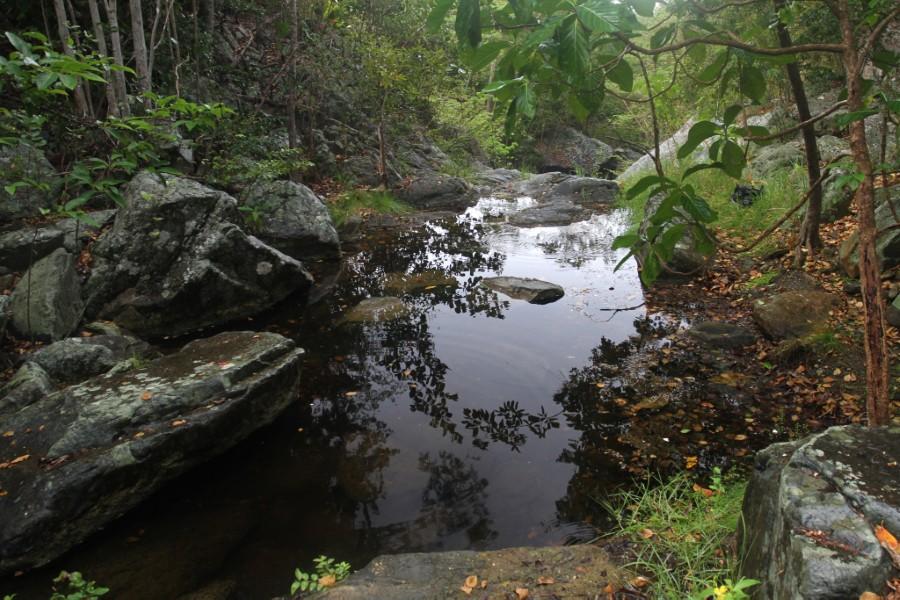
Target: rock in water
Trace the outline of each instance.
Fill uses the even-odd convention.
[[[733,349],[747,346],[753,344],[757,338],[747,328],[731,323],[713,321],[697,322],[688,330],[688,334],[700,341],[713,347]]]
[[[21,279],[13,292],[10,303],[13,327],[23,336],[33,336],[44,339],[58,340],[68,335],[77,327],[82,315],[81,285],[79,276],[75,268],[75,258],[60,247],[48,256],[35,263]]]
[[[346,313],[343,318],[343,321],[349,323],[371,323],[383,321],[389,321],[405,317],[409,314],[409,308],[397,297],[386,296],[366,299],[362,301]]]
[[[564,296],[564,289],[559,285],[531,278],[526,278],[501,276],[482,279],[482,284],[491,289],[502,293],[512,298],[526,301],[532,304],[548,304],[560,299]]]
[[[290,340],[272,333],[230,332],[189,343],[179,352],[151,362],[144,368],[123,373],[103,375],[39,399],[5,419],[3,428],[15,434],[0,439],[0,488],[6,493],[0,505],[0,573],[46,564],[146,498],[167,481],[226,450],[272,420],[297,397],[302,353]]]
[[[762,580],[759,597],[777,600],[839,600],[859,597],[865,591],[881,591],[892,570],[891,559],[875,537],[874,528],[880,524],[892,533],[900,532],[900,473],[896,467],[900,458],[900,428],[866,428],[859,426],[836,427],[799,441],[776,444],[760,452],[744,501],[740,548],[745,552],[741,565],[742,575]]]
[[[267,245],[242,230],[243,219],[233,197],[184,178],[154,175],[146,172],[137,175],[128,185],[125,193],[127,204],[117,215],[113,227],[99,239],[93,250],[94,268],[86,286],[87,314],[109,320],[143,337],[180,335],[255,314],[274,305],[293,293],[309,291],[312,279],[300,262]]]
[[[439,600],[468,597],[460,589],[471,575],[477,577],[477,584],[467,592],[474,598],[512,598],[515,588],[531,589],[530,598],[593,598],[610,583],[617,589],[626,581],[625,574],[612,564],[605,552],[596,546],[586,544],[560,547],[534,548],[510,548],[498,551],[480,552],[465,551],[387,555],[377,557],[363,569],[353,574],[344,582],[321,593],[322,600]],[[545,582],[546,593],[540,593],[534,584],[539,579]],[[485,580],[486,586],[481,588],[481,580]]]
[[[307,187],[290,181],[274,181],[255,185],[247,190],[246,206],[259,211],[260,222],[251,226],[251,230],[264,242],[297,260],[307,260],[312,258],[335,259],[340,258],[340,242],[328,209],[317,195]]]

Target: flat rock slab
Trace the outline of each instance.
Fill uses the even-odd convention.
[[[187,344],[180,352],[150,362],[146,367],[122,373],[108,373],[41,398],[5,418],[3,430],[13,434],[0,438],[0,568],[0,574],[46,564],[149,496],[164,483],[229,448],[275,418],[297,397],[302,351],[291,341],[274,333],[228,332]]]
[[[746,328],[732,323],[713,321],[695,323],[688,331],[689,335],[703,343],[713,347],[731,349],[740,348],[753,344],[756,340],[756,336]]]
[[[564,296],[564,289],[558,285],[537,279],[501,276],[482,279],[482,284],[490,289],[504,294],[512,298],[524,300],[533,304],[546,304],[554,302]]]
[[[827,325],[829,314],[838,304],[838,299],[830,293],[813,290],[799,290],[784,292],[771,297],[755,300],[753,307],[753,319],[768,337],[775,339],[798,338],[820,331]]]
[[[444,287],[451,287],[456,288],[458,284],[457,280],[453,277],[439,270],[426,270],[418,273],[390,273],[386,276],[384,285],[385,291],[395,294],[413,293],[435,288]]]
[[[472,597],[487,600],[503,600],[516,597],[515,590],[520,587],[529,591],[528,599],[539,600],[562,599],[594,599],[611,582],[617,589],[625,577],[609,560],[605,552],[593,545],[540,548],[515,548],[486,552],[460,551],[453,552],[401,554],[377,557],[363,569],[353,574],[342,584],[316,596],[328,600],[440,600]],[[469,596],[460,590],[469,576],[476,576],[479,583]],[[539,584],[539,577],[543,581],[552,583]],[[488,583],[481,588],[482,580]]]
[[[396,297],[387,296],[366,299],[361,302],[344,314],[343,321],[350,323],[367,323],[393,320],[407,316],[409,313],[409,309],[402,300]]]
[[[742,575],[763,580],[759,596],[776,600],[836,600],[859,597],[866,591],[880,593],[893,572],[891,559],[875,537],[874,528],[880,524],[894,534],[900,531],[900,428],[868,428],[843,425],[798,441],[773,445],[759,453],[743,506],[744,524],[740,547],[746,548],[742,566]]]

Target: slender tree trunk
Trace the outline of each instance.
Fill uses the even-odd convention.
[[[57,21],[58,32],[62,45],[63,52],[70,57],[74,56],[74,52],[68,43],[69,33],[68,22],[64,0],[54,0],[54,8]],[[74,90],[74,100],[78,114],[83,117],[88,117],[90,114],[90,107],[87,102],[83,87],[80,82]]]
[[[124,52],[123,54],[117,11],[117,0],[104,0],[104,7],[110,27],[110,40],[112,48],[114,64],[119,67],[124,67]],[[130,107],[128,102],[126,82],[124,72],[117,70],[112,73],[114,85],[119,103],[119,114],[127,117],[130,113]]]
[[[145,36],[141,3],[141,0],[129,0],[129,5],[131,17],[131,24],[134,54],[135,69],[137,76],[139,90],[143,93],[151,91],[152,87],[148,65],[148,55]]]
[[[382,189],[388,189],[388,177],[386,151],[385,128],[385,111],[389,92],[385,90],[382,100],[380,114],[379,124],[377,129],[377,133],[379,146],[379,172]]]
[[[171,54],[174,66],[174,75],[175,95],[181,97],[181,81],[180,70],[182,66],[182,58],[177,25],[177,18],[173,14],[169,22],[170,32],[169,38]],[[170,9],[174,4],[174,0],[170,1]]]
[[[863,176],[863,180],[857,190],[856,197],[858,208],[859,234],[859,263],[864,311],[864,340],[866,359],[866,383],[867,391],[866,406],[869,426],[888,425],[891,417],[891,404],[889,394],[889,371],[887,347],[885,333],[885,316],[876,246],[877,229],[875,219],[873,169],[866,139],[864,120],[855,120],[849,126],[851,152],[857,169]],[[843,50],[843,64],[847,79],[847,108],[850,113],[863,109],[862,81],[859,75],[859,61],[863,60],[858,51],[848,0],[837,0],[836,10],[842,34]]]
[[[207,34],[210,40],[210,49],[213,45],[215,26],[216,4],[215,0],[207,0],[207,22],[206,24]]]
[[[290,148],[295,150],[299,145],[299,135],[296,115],[297,109],[297,95],[296,91],[297,79],[297,58],[299,42],[299,29],[297,0],[288,0],[287,4],[289,24],[291,29],[290,58],[290,76],[288,84],[286,108],[288,124],[288,139]],[[296,181],[298,174],[292,171],[291,178]]]
[[[88,0],[88,4],[95,37],[100,55],[104,57],[109,57],[103,25],[101,19],[97,0]],[[118,109],[120,101],[117,97],[114,82],[111,71],[107,68],[105,72],[107,83],[105,87],[108,106],[107,111],[109,115],[119,115]]]
[[[160,21],[163,14],[163,0],[156,0],[152,25],[151,27],[148,54],[148,73],[151,82],[154,67],[156,51],[158,46],[157,41],[159,33]],[[162,27],[165,28],[165,22]]]
[[[820,157],[815,134],[815,124],[808,124],[802,128],[807,167],[808,181],[812,191],[809,197],[806,214],[802,225],[798,249],[798,256],[803,256],[800,247],[805,245],[811,256],[822,246],[820,231],[822,203],[822,184],[816,184],[820,179],[821,173],[819,165]],[[795,104],[797,108],[800,122],[805,122],[812,117],[798,63],[794,61],[785,66]],[[779,20],[776,27],[780,47],[789,47],[793,45],[790,34],[785,25]],[[784,0],[772,0],[776,13],[786,6]]]

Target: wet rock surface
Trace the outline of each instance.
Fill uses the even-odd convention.
[[[439,287],[456,287],[458,284],[456,278],[438,270],[426,270],[416,273],[392,273],[388,274],[385,280],[384,287],[385,291],[394,294],[401,294],[418,292]]]
[[[306,293],[313,280],[300,262],[267,245],[241,228],[243,221],[234,199],[226,194],[187,179],[169,176],[162,177],[145,172],[136,176],[126,187],[127,206],[119,211],[113,227],[100,237],[93,250],[94,267],[85,288],[88,316],[111,320],[143,337],[179,335],[261,312],[294,293]]]
[[[13,433],[4,437],[0,449],[0,488],[5,492],[0,508],[0,572],[45,564],[145,499],[163,483],[227,449],[273,419],[297,397],[302,352],[291,341],[272,333],[232,332],[192,342],[176,353],[151,362],[145,367],[122,373],[110,373],[37,399],[5,419],[4,429]]]
[[[362,301],[346,313],[343,318],[343,321],[349,323],[361,323],[387,321],[403,318],[409,314],[409,309],[400,298],[387,296],[385,297],[370,298]]]
[[[329,212],[320,198],[306,186],[288,181],[274,181],[256,185],[247,190],[246,206],[259,211],[262,216],[257,226],[251,226],[251,231],[265,243],[298,260],[314,258],[337,259],[340,255],[340,242]]]
[[[417,209],[424,210],[461,210],[474,204],[476,199],[472,189],[463,179],[430,172],[426,172],[413,178],[396,191],[399,200]]]
[[[565,295],[564,289],[558,285],[548,282],[530,278],[501,276],[482,279],[482,284],[491,289],[502,293],[512,298],[526,301],[532,304],[548,304],[560,299]]]
[[[52,392],[54,388],[49,376],[36,362],[26,362],[0,390],[0,415],[13,412],[38,400]]]
[[[32,336],[42,339],[59,340],[70,334],[77,326],[81,319],[83,307],[81,296],[80,278],[75,268],[75,257],[62,248],[59,248],[33,265],[19,281],[11,296],[10,305],[13,326],[18,333],[24,336]]]
[[[798,338],[820,331],[826,327],[830,312],[837,306],[838,301],[837,297],[824,291],[809,290],[786,291],[771,297],[755,300],[753,307],[753,319],[768,337],[775,339]]]
[[[499,191],[516,196],[527,196],[543,203],[549,203],[567,201],[586,208],[597,208],[613,204],[620,193],[618,183],[609,180],[590,177],[584,177],[557,172],[548,172],[520,181],[512,183]]]
[[[748,329],[739,325],[723,322],[709,321],[695,323],[687,333],[704,344],[720,348],[741,348],[753,344],[756,340],[756,336]]]
[[[376,557],[363,569],[351,575],[345,582],[320,594],[321,598],[328,600],[440,600],[465,596],[460,590],[469,576],[478,577],[478,583],[470,594],[474,597],[492,600],[516,597],[516,588],[529,590],[529,598],[540,599],[565,598],[592,598],[610,583],[616,588],[625,577],[600,548],[590,545],[553,548],[516,548],[487,552],[458,551],[454,552],[402,554]],[[553,583],[539,584],[539,578]],[[481,580],[487,584],[481,587]]]
[[[56,342],[40,349],[28,358],[38,364],[56,382],[60,384],[74,383],[105,372],[111,369],[121,362],[131,359],[141,360],[148,354],[150,349],[148,344],[136,338],[117,335],[100,335],[88,337],[70,338]]]
[[[864,428],[859,425],[833,428],[799,441],[773,445],[757,455],[756,466],[744,501],[743,514],[745,522],[742,544],[747,549],[742,564],[743,575],[763,580],[760,592],[763,597],[775,600],[834,600],[859,597],[865,591],[880,592],[892,571],[891,560],[874,535],[873,528],[881,524],[892,532],[900,530],[900,480],[896,466],[900,458],[900,428]]]

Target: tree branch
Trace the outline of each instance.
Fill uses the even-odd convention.
[[[814,116],[807,120],[787,129],[763,136],[746,136],[745,139],[752,142],[768,141],[780,138],[800,130],[806,126],[812,124],[821,120],[833,113],[846,104],[846,101],[840,101],[828,109]]]
[[[817,52],[834,53],[841,53],[845,50],[842,44],[801,44],[783,48],[776,48],[758,47],[734,39],[713,38],[709,36],[687,40],[653,49],[643,47],[636,44],[625,35],[618,32],[613,32],[612,36],[626,44],[629,49],[642,54],[652,56],[675,51],[698,44],[733,47],[756,54],[771,56],[782,56],[801,53]]]

